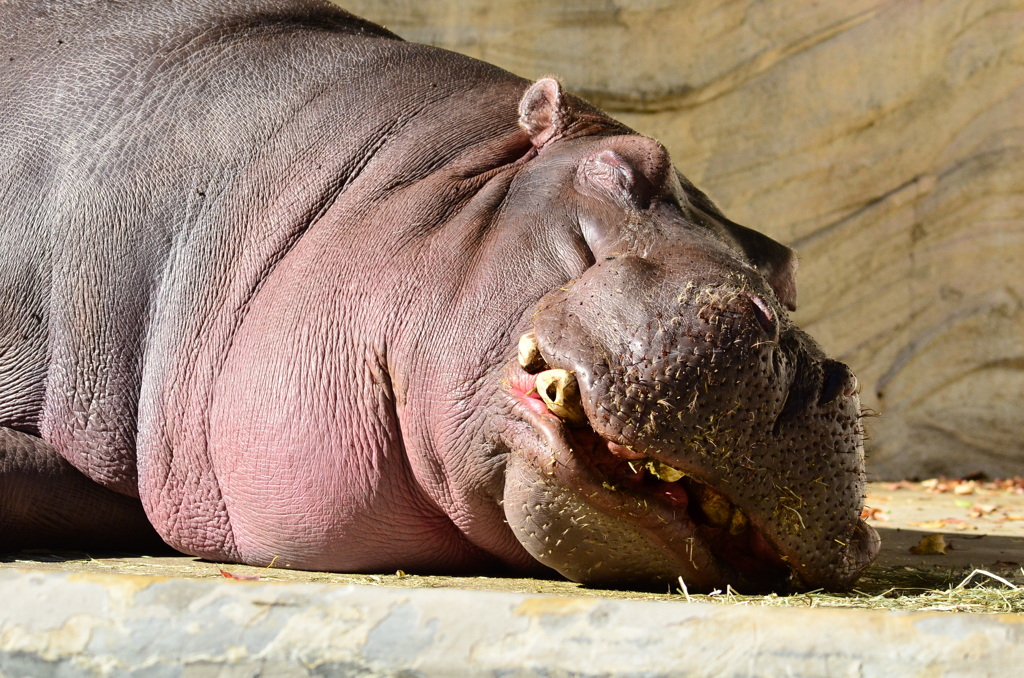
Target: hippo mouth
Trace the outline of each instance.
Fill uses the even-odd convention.
[[[798,554],[786,552],[774,537],[771,525],[763,516],[741,510],[724,491],[707,480],[707,475],[678,457],[668,460],[659,454],[609,439],[595,430],[583,411],[582,400],[574,377],[568,370],[548,367],[531,332],[521,339],[518,361],[507,366],[505,386],[515,403],[519,416],[539,434],[546,444],[520,450],[530,463],[560,487],[575,494],[589,506],[632,527],[663,551],[672,553],[675,574],[692,590],[709,590],[730,585],[744,592],[788,591],[807,588],[801,580]],[[632,585],[649,586],[663,583],[664,575],[648,583],[626,576],[621,577]],[[839,589],[851,582],[834,582]]]

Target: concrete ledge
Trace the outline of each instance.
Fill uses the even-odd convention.
[[[463,675],[538,676],[773,676],[1016,675],[1024,660],[1024,615],[971,616],[942,613],[890,613],[855,610],[775,609],[674,602],[643,602],[445,590],[418,590],[308,584],[213,581],[49,573],[0,570],[0,677],[45,676],[440,676]]]

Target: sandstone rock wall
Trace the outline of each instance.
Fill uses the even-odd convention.
[[[471,0],[353,0],[342,4],[412,40],[432,43],[490,61],[526,77],[557,74],[568,87],[669,148],[677,165],[733,218],[795,246],[801,255],[799,322],[860,375],[864,405],[882,415],[870,420],[869,468],[881,477],[986,471],[991,474],[1024,473],[1024,0],[867,0],[767,3],[750,0],[592,0],[562,3]]]

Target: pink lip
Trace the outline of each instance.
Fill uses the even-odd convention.
[[[510,368],[506,373],[506,381],[508,390],[519,405],[531,412],[556,418],[548,409],[536,391],[535,382],[536,376],[528,373],[521,369]]]

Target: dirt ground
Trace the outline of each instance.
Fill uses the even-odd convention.
[[[1024,579],[1024,480],[1001,482],[961,481],[926,481],[922,483],[871,483],[867,498],[868,520],[883,537],[880,557],[857,586],[864,595],[878,595],[890,588],[894,578],[922,587],[941,588],[958,583],[975,569],[982,569],[1022,585]],[[71,572],[93,572],[149,575],[166,577],[258,579],[262,581],[292,581],[391,586],[498,590],[523,593],[544,593],[573,596],[607,596],[632,599],[677,598],[681,592],[644,593],[590,589],[566,581],[508,578],[423,576],[401,573],[382,575],[358,575],[298,571],[218,564],[186,556],[130,556],[119,554],[26,552],[0,557],[0,568],[25,568]]]

